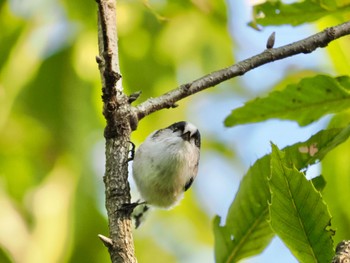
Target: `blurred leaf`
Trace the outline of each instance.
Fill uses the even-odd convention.
[[[350,183],[350,179],[349,175],[350,171],[350,166],[349,162],[350,154],[349,150],[350,142],[347,142],[339,147],[322,162],[322,172],[326,178],[327,182],[327,186],[323,192],[323,196],[328,205],[333,217],[332,224],[337,230],[335,238],[335,242],[337,243],[344,239],[349,239],[350,233],[350,208],[347,204],[350,197],[350,192],[348,191]]]
[[[92,90],[92,85],[79,79],[75,72],[71,63],[67,63],[71,58],[73,48],[69,47],[49,58],[43,63],[39,70],[37,77],[28,84],[22,93],[20,98],[23,102],[26,113],[34,117],[44,123],[54,137],[55,146],[53,148],[57,150],[67,147],[72,147],[68,150],[73,150],[77,148],[82,141],[81,134],[82,134],[100,126],[96,114],[88,103],[78,103],[82,101],[90,101]],[[86,120],[77,125],[76,120]]]
[[[346,141],[329,154],[326,157],[322,162],[322,173],[327,181],[327,186],[321,194],[328,205],[332,215],[332,224],[337,231],[334,240],[336,244],[342,240],[349,239],[350,233],[350,206],[347,205],[348,200],[350,200],[350,191],[348,191],[350,183],[350,162],[348,161],[350,158],[350,141]],[[350,111],[346,111],[333,117],[329,127],[338,127],[349,123]]]
[[[3,6],[6,2],[6,0],[0,0],[0,13],[2,10]]]
[[[312,183],[307,180],[303,174],[293,167],[285,157],[285,153],[279,150],[276,146],[272,144],[271,165],[271,176],[268,181],[271,194],[271,202],[269,203],[270,219],[270,223],[273,230],[283,241],[300,262],[330,262],[334,254],[332,236],[334,233],[329,229],[331,217],[328,210],[327,206],[323,201],[319,192],[314,188]]]
[[[70,207],[74,194],[76,179],[75,175],[77,171],[71,168],[70,162],[69,158],[62,157],[57,160],[54,167],[37,189],[33,190],[28,200],[28,208],[31,212],[35,223],[32,228],[30,237],[26,245],[27,249],[25,257],[30,262],[31,260],[39,262],[60,262],[65,255],[67,247],[69,247],[71,239],[70,222],[71,224]],[[37,253],[38,246],[42,249],[42,253]],[[49,242],[52,237],[55,237],[55,242]]]
[[[288,85],[283,91],[274,91],[264,98],[258,98],[248,102],[243,106],[232,111],[230,115],[225,120],[225,125],[228,126],[262,121],[274,118],[293,120],[297,121],[299,125],[304,126],[313,122],[325,115],[331,113],[335,113],[349,108],[350,96],[350,80],[348,76],[334,78],[324,75],[318,75],[314,77],[302,79],[298,84],[294,84]]]
[[[277,1],[268,1],[262,4],[254,6],[253,10],[254,18],[254,22],[251,22],[252,25],[257,24],[265,26],[276,25],[287,25],[289,24],[295,26],[308,22],[312,22],[330,14],[345,13],[350,11],[350,5],[346,5],[338,6],[336,2],[331,0],[325,1],[319,1],[307,0],[290,4],[285,4],[279,0]]]
[[[333,10],[337,8],[337,6],[344,6],[346,3],[346,1],[339,0],[341,1],[333,0],[316,0],[320,5],[321,6],[328,10]],[[344,3],[341,3],[342,2]]]
[[[96,180],[103,177],[94,178],[90,169],[85,169],[84,176],[80,179],[75,195],[74,210],[74,219],[72,223],[72,235],[74,238],[74,243],[71,248],[69,262],[73,263],[78,262],[87,262],[87,258],[89,262],[110,262],[109,255],[105,248],[97,237],[98,234],[108,235],[108,224],[105,215],[100,211],[104,210],[104,207],[100,207],[97,201],[99,197],[103,198],[103,192],[96,191],[96,185],[102,185],[103,182]],[[80,252],[84,250],[84,254]]]
[[[57,158],[66,151],[72,154],[76,151],[77,158],[83,158],[81,152],[85,139],[81,135],[91,131],[98,126],[97,115],[87,103],[77,103],[77,99],[84,101],[89,101],[92,89],[77,78],[71,64],[67,63],[71,57],[71,49],[67,48],[44,61],[40,67],[36,76],[23,88],[15,101],[11,115],[6,124],[6,129],[0,130],[0,174],[7,178],[7,189],[17,200],[21,200],[28,190],[40,182],[49,172]],[[77,120],[85,120],[77,125]]]
[[[205,141],[203,141],[203,148],[206,148],[216,152],[218,154],[222,156],[227,158],[227,159],[231,160],[235,157],[235,153],[232,149],[228,147],[227,143],[224,142],[219,140],[214,136],[210,137],[211,136],[207,136]]]
[[[350,43],[350,39],[347,37],[341,38],[336,41],[333,41],[331,45],[328,45],[326,49],[323,49],[327,52],[329,60],[332,63],[331,66],[335,71],[339,75],[348,75],[350,66],[350,55],[348,49]],[[344,22],[342,18],[338,16],[332,16],[321,20],[317,24],[318,28],[325,28],[330,26],[328,25],[340,24],[338,23]]]
[[[199,204],[193,189],[186,192],[185,197],[180,204],[170,210],[152,209],[146,216],[145,220],[138,229],[134,231],[135,245],[135,249],[139,263],[148,261],[153,254],[153,260],[149,262],[180,262],[183,255],[194,254],[199,250],[201,255],[204,248],[209,251],[213,244],[213,239],[212,232],[207,230],[211,220],[208,215]],[[161,255],[154,259],[154,254]]]
[[[74,0],[75,1],[66,0],[62,0],[64,1],[59,1],[64,5],[66,12],[67,12],[70,19],[77,22],[79,21],[82,26],[89,26],[97,29],[97,5],[96,1]]]
[[[0,35],[0,41],[1,45],[0,54],[0,69],[2,69],[4,64],[11,54],[11,50],[21,36],[25,27],[25,21],[23,21],[14,16],[9,10],[10,8],[7,2],[5,5],[5,1],[0,1],[0,24],[2,27],[2,31]]]
[[[268,200],[270,200],[270,194],[267,183],[267,179],[270,175],[270,155],[266,155],[255,162],[255,163],[248,171],[242,180],[238,191],[234,200],[229,209],[225,225],[220,227],[220,217],[215,217],[214,222],[215,246],[215,254],[217,262],[236,262],[240,259],[260,253],[268,244],[274,235],[268,223]],[[350,135],[350,126],[343,129],[332,129],[321,131],[316,134],[307,140],[284,148],[287,162],[295,167],[299,170],[306,168],[310,165],[322,159],[327,153],[346,140]]]
[[[152,14],[145,7],[134,2],[120,2],[119,7],[120,16],[118,15],[120,62],[125,87],[131,92],[142,90],[143,92],[140,102],[146,98],[164,93],[178,86],[183,83],[194,79],[216,69],[218,65],[226,66],[232,63],[232,43],[227,26],[227,19],[225,1],[198,1],[194,4],[188,1],[169,1],[165,4],[151,3]],[[166,19],[160,20],[153,13],[155,12]]]
[[[170,253],[171,252],[165,249],[153,239],[151,238],[144,238],[140,237],[135,240],[136,256],[138,260],[138,262],[148,262],[161,263],[165,262],[172,263],[176,263],[176,257]]]
[[[12,263],[14,262],[11,258],[10,254],[4,249],[3,249],[0,244],[0,262],[5,263]]]
[[[47,173],[52,167],[55,155],[53,150],[48,147],[52,144],[52,139],[48,130],[40,123],[36,120],[27,116],[19,116],[15,113],[6,124],[6,129],[0,131],[0,178],[6,178],[6,189],[9,194],[18,201],[21,201],[28,190],[35,186],[45,177]]]
[[[211,0],[199,0],[195,1],[181,0],[174,1],[168,0],[166,5],[158,1],[153,1],[151,6],[149,0],[144,0],[146,6],[151,9],[151,11],[156,13],[167,20],[171,20],[174,16],[186,10],[191,10],[200,13],[205,14],[209,14],[213,17],[207,19],[213,19],[213,21],[220,23],[227,23],[227,6],[225,1]]]

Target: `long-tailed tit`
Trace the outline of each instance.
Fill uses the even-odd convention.
[[[190,188],[197,174],[200,155],[200,134],[197,128],[189,122],[182,121],[173,124],[166,128],[158,130],[150,134],[137,150],[135,154],[132,167],[134,179],[141,196],[146,204],[163,208],[170,208],[176,204],[182,199],[184,192]]]

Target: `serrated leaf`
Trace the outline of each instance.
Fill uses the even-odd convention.
[[[311,179],[311,181],[314,186],[317,190],[321,192],[324,188],[326,186],[326,182],[325,178],[321,175],[316,177],[315,177]]]
[[[215,252],[216,262],[236,262],[241,259],[249,256],[256,255],[263,251],[271,240],[274,235],[267,221],[268,217],[268,200],[270,200],[270,194],[267,183],[267,178],[270,174],[270,155],[266,155],[255,162],[253,166],[248,171],[242,180],[236,196],[229,209],[225,224],[226,225],[220,226],[220,218],[216,217],[214,221],[215,247]],[[338,128],[321,131],[305,141],[284,148],[287,160],[296,167],[296,169],[300,170],[320,160],[330,151],[338,145],[346,140],[350,135],[350,126],[343,129]],[[322,184],[317,185],[322,188]]]
[[[294,165],[298,170],[300,170],[321,160],[325,157],[327,153],[348,139],[350,135],[350,125],[344,128],[335,128],[321,131],[314,135],[305,142],[301,142],[285,148],[283,149],[286,153],[287,157]]]
[[[274,231],[282,240],[300,262],[330,262],[334,254],[332,236],[334,232],[329,229],[331,217],[327,207],[318,191],[314,188],[313,184],[306,179],[303,173],[299,172],[296,168],[290,165],[289,160],[286,159],[285,153],[281,151],[274,145],[272,145],[271,166],[271,177],[268,181],[271,192],[271,203],[269,204],[270,218],[270,224]]]
[[[225,120],[225,126],[231,126],[248,123],[258,122],[273,118],[297,121],[300,126],[304,126],[313,122],[327,114],[338,112],[349,108],[350,102],[350,81],[348,76],[334,78],[324,75],[318,75],[314,77],[302,79],[299,83],[288,85],[284,90],[271,92],[266,98],[258,98],[248,102],[243,106],[232,111],[230,115]]]
[[[269,156],[265,156],[257,161],[249,170],[241,183],[234,202],[232,203],[228,213],[225,226],[220,226],[217,218],[214,223],[215,243],[215,248],[216,262],[236,262],[241,259],[250,256],[258,254],[268,245],[274,235],[266,219],[268,218],[267,199],[269,196],[269,190],[267,185],[265,172],[269,169]]]
[[[336,2],[331,0],[325,1],[318,1],[304,0],[306,1],[291,3],[293,4],[285,4],[280,1],[269,1],[262,4],[256,5],[253,7],[254,21],[250,24],[257,24],[265,26],[278,25],[283,25],[287,24],[295,26],[305,23],[315,21],[325,16],[330,15],[335,13],[348,12],[350,7],[347,5],[341,6],[337,6]]]

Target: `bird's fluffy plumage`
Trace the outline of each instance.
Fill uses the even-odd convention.
[[[177,122],[166,128],[158,130],[149,135],[141,146],[136,151],[133,163],[133,176],[139,191],[142,197],[148,204],[160,207],[167,208],[171,207],[177,203],[183,196],[183,194],[191,185],[198,172],[198,165],[200,153],[200,134],[197,128],[193,124],[186,122]]]

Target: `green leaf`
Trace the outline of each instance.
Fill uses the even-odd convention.
[[[343,4],[341,1],[333,0],[316,0],[320,5],[321,6],[328,10],[334,10],[338,8],[338,6],[345,6],[346,3]]]
[[[11,263],[15,261],[11,258],[11,257],[10,253],[4,248],[1,245],[0,247],[0,262],[5,263]]]
[[[350,5],[337,6],[336,2],[331,0],[323,1],[316,1],[306,0],[306,1],[291,3],[293,4],[285,4],[280,1],[270,1],[254,6],[253,10],[254,18],[254,22],[251,22],[252,25],[258,24],[263,26],[278,25],[282,25],[289,24],[295,26],[305,23],[315,21],[325,16],[337,13],[349,12]]]
[[[285,148],[283,149],[291,163],[293,163],[296,168],[300,170],[313,164],[318,162],[323,159],[326,155],[330,151],[348,139],[350,135],[350,125],[344,128],[335,128],[321,131],[314,135],[305,142],[301,142]]]
[[[331,217],[327,207],[318,191],[314,188],[313,184],[306,179],[303,173],[298,171],[295,167],[290,165],[289,160],[287,160],[284,152],[278,150],[277,146],[272,144],[271,167],[271,176],[268,181],[271,192],[271,203],[269,204],[270,218],[270,224],[276,234],[280,237],[290,250],[300,262],[330,262],[334,254],[332,235],[335,233],[329,229]]]
[[[311,181],[314,186],[318,191],[322,191],[326,185],[326,181],[325,179],[321,174],[320,176],[314,177]]]
[[[324,75],[318,75],[314,77],[302,79],[299,83],[288,85],[284,90],[271,92],[266,98],[258,98],[248,102],[243,106],[233,110],[229,116],[225,120],[225,125],[228,126],[262,121],[273,118],[292,120],[297,121],[300,126],[304,126],[309,124],[327,114],[339,112],[348,108],[350,104],[350,81],[348,76],[334,78]]]
[[[270,242],[274,234],[268,222],[268,200],[270,200],[270,194],[266,179],[270,176],[270,155],[266,155],[255,162],[253,166],[248,171],[242,180],[236,196],[229,209],[225,224],[226,225],[220,226],[220,218],[216,217],[213,223],[214,227],[215,241],[215,250],[216,262],[236,262],[240,259],[259,254]],[[299,170],[303,169],[320,160],[330,151],[338,145],[346,140],[350,135],[350,126],[343,129],[337,128],[321,131],[316,134],[307,140],[284,148],[286,159]],[[315,183],[318,187],[322,188],[322,183]]]
[[[322,172],[327,182],[327,188],[322,192],[322,196],[328,205],[332,215],[332,225],[337,231],[336,235],[333,242],[337,243],[345,239],[349,239],[350,233],[350,229],[349,225],[350,219],[350,206],[346,204],[350,198],[350,193],[349,189],[350,181],[350,140],[349,140],[342,144],[329,154],[325,158],[322,162]],[[342,125],[349,123],[350,115],[350,110],[341,114],[336,114],[329,125],[331,127],[339,127]]]
[[[268,218],[267,200],[269,196],[269,190],[267,186],[266,180],[269,169],[269,156],[265,156],[257,161],[250,169],[240,184],[240,188],[233,203],[232,203],[228,213],[225,226],[219,226],[219,218],[214,219],[215,248],[216,262],[236,262],[240,259],[258,254],[268,245],[274,235],[266,219]]]

